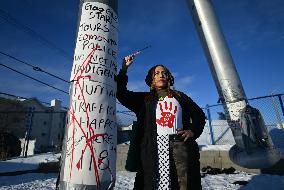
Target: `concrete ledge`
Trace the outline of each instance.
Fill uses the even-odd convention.
[[[241,167],[235,164],[230,160],[229,156],[228,151],[214,150],[202,150],[204,151],[200,151],[200,164],[201,168],[208,166],[210,166],[214,168],[220,168],[220,169],[224,168],[228,168],[232,167],[239,171],[243,171],[244,172],[260,174],[261,173],[260,169],[249,169]]]
[[[203,168],[209,166],[213,168],[220,168],[218,169],[234,167],[237,171],[241,171],[250,173],[254,173],[258,174],[263,173],[269,174],[284,175],[284,159],[280,160],[277,164],[270,168],[259,170],[261,169],[249,169],[241,167],[235,164],[230,160],[229,156],[228,151],[224,150],[204,150],[200,151],[200,167]],[[118,145],[117,148],[117,171],[124,171],[125,169],[125,164],[129,145]]]
[[[117,153],[116,168],[117,171],[125,171],[125,167],[127,155],[129,147],[129,145],[125,145],[121,144],[117,146]]]

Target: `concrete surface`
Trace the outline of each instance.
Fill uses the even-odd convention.
[[[238,171],[242,171],[250,173],[254,173],[258,174],[263,173],[271,174],[284,175],[284,159],[280,160],[277,164],[270,168],[259,170],[261,169],[249,169],[241,167],[233,163],[229,158],[229,156],[228,151],[220,150],[202,150],[204,151],[200,151],[200,160],[201,168],[203,168],[209,166],[213,168],[221,168],[219,169],[232,167],[234,168]],[[117,146],[117,171],[123,171],[126,169],[124,168],[128,150],[129,145],[126,145],[122,144]]]

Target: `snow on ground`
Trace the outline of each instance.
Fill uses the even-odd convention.
[[[269,189],[278,190],[284,190],[284,176],[273,175],[255,174],[251,174],[237,171],[233,174],[226,174],[210,175],[206,174],[202,179],[202,185],[204,190],[221,190],[225,189],[232,190],[256,190],[265,190]],[[0,190],[30,190],[34,189],[47,190],[55,189],[56,178],[58,174],[54,173],[45,174],[43,173],[31,173],[27,174],[12,176],[0,176]],[[61,154],[57,154],[47,153],[34,156],[30,156],[27,158],[21,158],[21,157],[5,161],[0,161],[0,173],[18,171],[37,169],[39,163],[46,162],[50,162],[57,161],[60,155]],[[122,171],[117,172],[117,177],[115,190],[128,190],[133,189],[135,174],[130,172]],[[200,148],[202,150],[229,150],[231,145],[201,145]],[[279,143],[274,143],[283,150],[283,142]],[[245,185],[239,185],[247,182],[245,181],[249,182]]]
[[[225,151],[229,151],[229,149],[234,145],[199,145],[199,150],[203,150],[201,151],[208,150],[214,150]]]
[[[202,185],[204,190],[238,190],[265,190],[269,189],[278,190],[283,190],[284,184],[284,176],[270,175],[264,175],[250,174],[242,172],[237,173],[233,174],[225,175],[227,174],[210,175],[206,175],[202,180]],[[27,174],[15,176],[0,176],[0,190],[30,190],[34,189],[47,190],[55,189],[55,185],[57,174],[48,174],[30,173],[32,174]],[[135,173],[132,173],[124,171],[119,171],[121,172],[117,172],[117,180],[115,190],[129,190],[133,188]],[[239,182],[245,181],[249,181],[247,185],[234,184],[234,182]]]
[[[133,189],[134,185],[134,182],[136,173],[132,172],[123,171],[119,171],[118,173],[117,171],[117,178],[116,183],[115,190],[128,190]]]
[[[33,173],[28,173],[30,174],[26,174],[14,176],[0,176],[0,190],[35,190],[33,189],[42,190],[54,190],[56,182],[57,174],[51,173],[53,174]]]
[[[270,189],[277,190],[283,190],[284,184],[284,176],[272,175],[264,175],[250,174],[242,172],[238,172],[240,173],[226,175],[228,174],[208,175],[206,175],[202,180],[202,185],[204,190],[224,190],[222,189],[231,190],[238,190],[236,189],[245,190],[266,190]],[[242,185],[234,184],[234,182],[237,182],[248,181],[248,185]]]
[[[39,164],[39,163],[56,162],[60,156],[60,153],[56,154],[52,153],[47,153],[43,154],[39,154],[35,156],[28,156],[27,158],[21,157],[8,160],[4,161],[0,161],[0,173],[8,172],[21,171],[37,169]]]

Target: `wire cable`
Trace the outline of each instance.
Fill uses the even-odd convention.
[[[24,31],[33,37],[34,37],[42,42],[50,48],[54,48],[55,49],[62,54],[67,58],[72,60],[69,54],[63,50],[59,48],[54,44],[46,39],[42,36],[38,34],[30,28],[22,24],[6,12],[1,9],[0,10],[0,17],[6,21],[10,23],[20,29]],[[3,52],[0,52],[2,54],[13,59],[32,67],[33,67],[34,70],[37,71],[43,72],[63,81],[66,82],[70,83],[70,82],[57,76],[45,71],[38,67],[32,65],[28,63],[14,57]],[[50,85],[32,77],[31,78],[34,80],[50,87],[58,90],[65,93],[70,94],[60,89],[58,89],[55,87],[51,87],[51,85]],[[30,77],[30,76],[24,74],[9,67],[5,65],[1,64],[3,66],[16,72],[18,72],[23,75],[27,77]],[[122,105],[121,103],[117,102],[115,103]]]
[[[0,96],[2,93],[2,95],[9,96],[14,98],[29,99],[30,99],[30,98],[19,96],[13,95],[8,93],[0,92]],[[117,110],[116,113],[119,113],[131,116],[136,117],[135,115],[129,114],[134,112],[130,111],[121,111]],[[49,105],[51,104],[43,101],[38,100],[42,103],[48,105]],[[61,107],[65,109],[68,110],[68,107],[63,107],[65,106]],[[120,104],[117,100],[116,103]]]
[[[33,68],[33,70],[45,73],[53,77],[63,81],[67,83],[71,83],[70,82],[56,75],[51,73],[44,70],[39,67],[33,65],[27,62],[21,60],[13,56],[8,54],[1,51],[0,50],[0,54],[1,54],[12,59],[24,64]]]
[[[4,20],[13,25],[19,29],[23,31],[28,34],[35,39],[38,39],[36,40],[41,41],[42,44],[48,47],[53,50],[55,50],[69,60],[73,60],[71,55],[65,51],[58,47],[53,43],[48,40],[41,35],[36,32],[29,27],[21,23],[14,18],[9,14],[3,10],[1,8],[0,10],[0,17]]]
[[[24,76],[28,78],[36,81],[42,84],[54,89],[62,92],[69,95],[69,93],[63,90],[58,88],[46,83],[39,80],[35,78],[21,72],[8,66],[1,63],[0,64],[0,65],[15,72]]]

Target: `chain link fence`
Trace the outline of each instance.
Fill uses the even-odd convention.
[[[67,110],[54,111],[50,109],[39,111],[39,108],[33,109],[32,107],[23,109],[23,107],[17,107],[18,105],[13,105],[9,104],[9,109],[4,108],[2,103],[2,109],[0,111],[0,132],[8,132],[15,135],[21,142],[22,155],[27,150],[27,146],[34,147],[35,153],[38,152],[54,151],[54,149],[60,149],[61,147],[66,121]],[[199,144],[217,144],[221,145],[230,144],[235,144],[233,136],[225,118],[224,110],[222,104],[215,105],[208,105],[202,110],[206,113],[207,121],[203,133],[197,140]],[[274,129],[284,128],[284,112],[283,101],[284,94],[275,94],[277,95],[266,96],[249,99],[249,104],[253,107],[259,109],[263,117],[269,132]],[[132,112],[123,108],[122,110],[117,110],[118,144],[126,142],[129,140],[129,135],[132,128],[132,124],[136,119],[136,115]],[[0,142],[0,148],[5,149],[5,144]],[[16,112],[7,110],[20,110]]]
[[[200,144],[218,144],[222,145],[227,144],[235,144],[233,136],[229,126],[225,119],[224,109],[222,104],[218,104],[216,105],[208,105],[204,108],[204,112],[205,112],[208,120],[204,129],[204,132],[198,140]],[[275,94],[275,95],[259,97],[255,98],[248,99],[249,104],[253,107],[258,109],[261,113],[267,127],[268,131],[270,131],[276,128],[279,129],[279,128],[284,129],[284,113],[283,100],[284,94]]]
[[[222,104],[217,104],[215,105],[207,105],[203,110],[206,115],[207,121],[202,134],[197,140],[199,144],[215,144],[220,145],[235,144],[234,138],[232,134],[231,130],[226,120],[224,110]],[[248,101],[251,106],[258,109],[261,113],[269,132],[274,129],[284,128],[284,113],[283,100],[284,94],[274,94],[276,95],[265,96],[253,98],[249,99]],[[136,120],[136,116],[133,112],[127,111],[119,112],[118,110],[117,115],[117,122],[119,126],[131,126],[132,122]],[[120,138],[121,142],[126,141],[129,135],[127,131],[132,129],[130,128],[124,128],[127,129],[123,132],[120,132],[124,135],[123,140]]]

